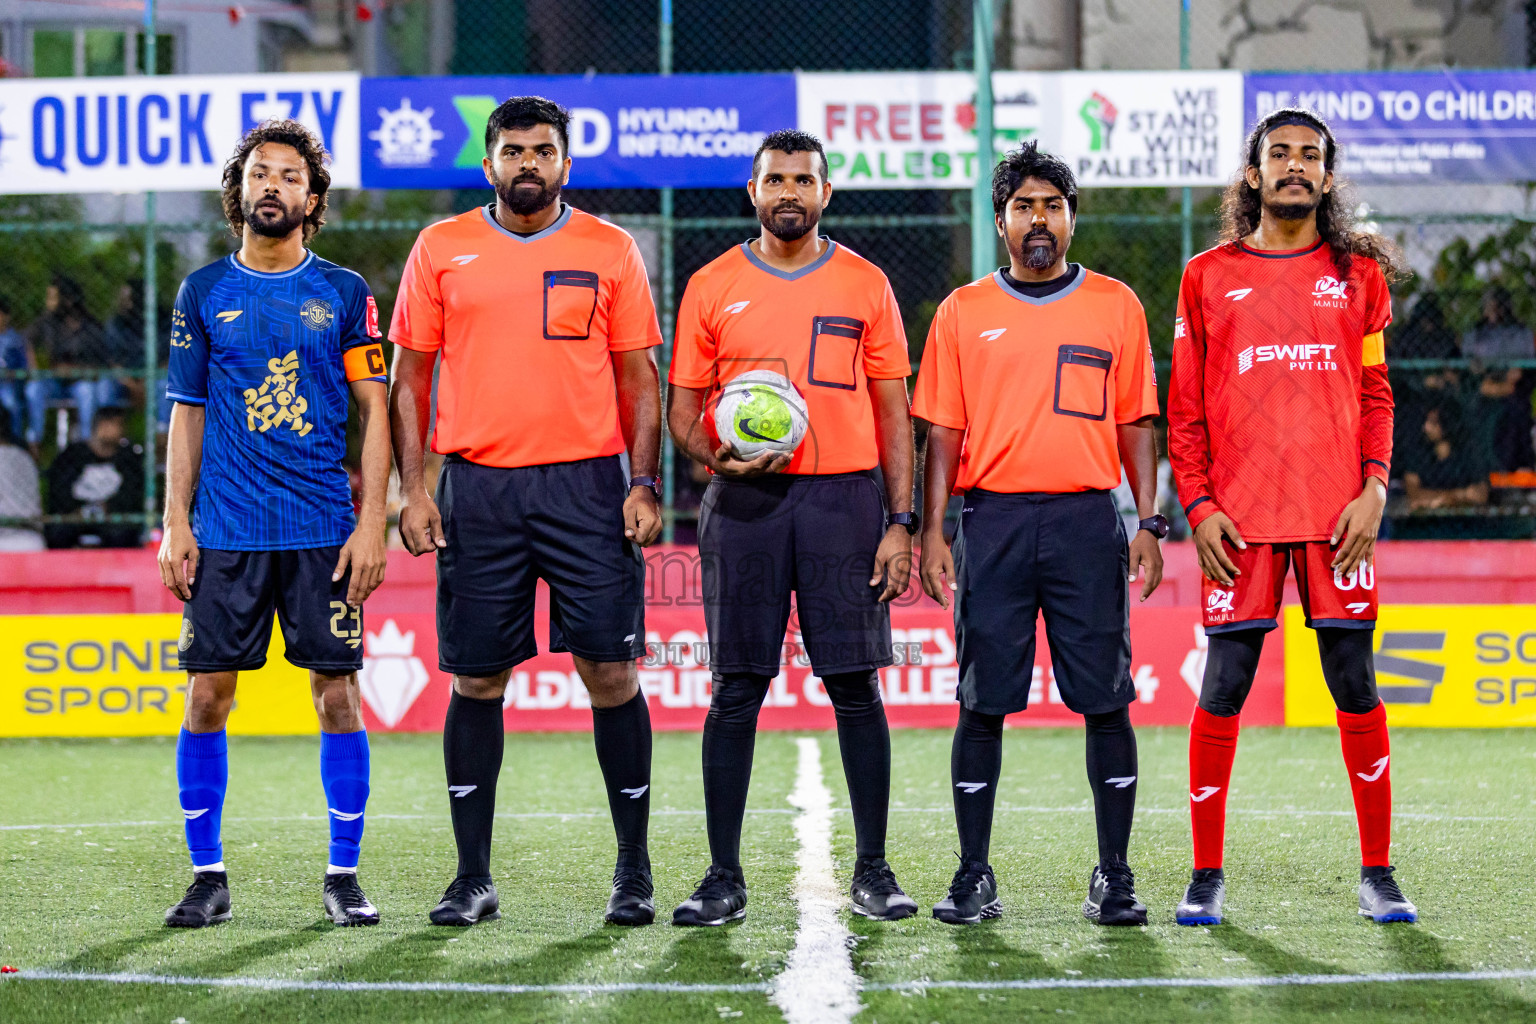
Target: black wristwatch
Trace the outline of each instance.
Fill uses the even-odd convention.
[[[636,487],[646,487],[650,488],[659,500],[662,496],[662,483],[660,477],[654,476],[636,476],[629,479],[629,488],[632,489]]]
[[[919,524],[919,518],[916,512],[899,512],[897,513],[889,513],[886,518],[886,528],[897,525],[903,526],[911,536],[918,532]]]
[[[1148,518],[1140,520],[1138,526],[1139,530],[1145,530],[1152,533],[1159,539],[1164,539],[1170,531],[1170,523],[1164,514],[1158,513]]]

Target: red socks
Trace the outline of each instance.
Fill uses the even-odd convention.
[[[1380,704],[1364,715],[1336,711],[1344,759],[1353,794],[1361,844],[1363,866],[1390,865],[1391,800],[1389,739],[1384,705]],[[1189,752],[1190,802],[1195,869],[1222,868],[1227,794],[1240,726],[1239,716],[1218,717],[1197,706],[1191,723]]]
[[[1194,869],[1222,868],[1226,803],[1240,725],[1240,716],[1222,717],[1213,715],[1197,705],[1191,722],[1189,752],[1190,780],[1190,800],[1194,853]]]
[[[1344,759],[1354,799],[1364,866],[1386,866],[1390,864],[1391,813],[1390,752],[1385,707],[1380,703],[1364,715],[1336,711]]]

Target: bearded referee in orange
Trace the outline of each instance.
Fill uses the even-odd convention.
[[[793,595],[807,655],[834,708],[857,843],[851,893],[854,913],[886,921],[911,916],[917,904],[900,889],[885,857],[891,745],[876,670],[893,662],[888,602],[906,590],[911,562],[913,444],[905,379],[910,369],[901,317],[888,282],[878,267],[815,231],[832,191],[821,141],[801,131],[779,131],[766,137],[755,156],[748,190],[762,227],[759,236],[731,249],[692,276],[680,305],[668,424],[679,447],[715,474],[701,504],[699,536],[713,691],[703,737],[703,778],[711,864],[696,892],[673,912],[676,925],[719,925],[745,916],[747,892],[739,851],[759,710],[780,664]],[[809,432],[792,457],[766,454],[744,462],[705,429],[721,386],[754,369],[787,376],[807,401]],[[872,472],[878,464],[885,478],[883,496]]]
[[[642,256],[628,233],[560,201],[570,171],[568,111],[541,97],[516,97],[500,105],[487,120],[483,169],[497,196],[493,203],[425,228],[408,258],[389,335],[397,347],[391,414],[403,499],[399,528],[408,551],[438,556],[437,623],[441,669],[455,677],[443,734],[449,801],[459,858],[457,876],[429,917],[434,924],[465,926],[500,914],[489,865],[495,794],[503,753],[503,698],[513,666],[533,656],[535,580],[542,577],[551,588],[549,650],[570,652],[592,701],[594,740],[617,836],[618,858],[605,918],[618,924],[649,924],[654,916],[647,838],[651,755],[651,723],[634,662],[644,651],[642,547],[658,536],[659,377],[652,351],[661,339]],[[434,499],[424,491],[423,460],[435,366],[441,356],[432,450],[447,456]],[[627,449],[630,477],[620,467]]]
[[[938,920],[961,925],[1002,913],[988,853],[995,795],[1000,775],[1004,716],[1027,708],[1032,684],[1037,614],[1044,613],[1056,684],[1067,707],[1085,717],[1088,777],[1094,800],[1099,850],[1082,913],[1101,925],[1146,924],[1127,858],[1138,772],[1136,742],[1127,707],[1137,696],[1130,676],[1129,585],[1144,569],[1143,601],[1162,580],[1159,540],[1168,532],[1167,520],[1155,513],[1156,451],[1152,425],[1158,406],[1145,314],[1134,293],[1125,284],[1066,261],[1075,221],[1077,186],[1069,166],[1030,143],[1006,155],[991,182],[996,224],[1009,252],[1010,265],[953,292],[939,307],[923,355],[912,411],[928,423],[921,574],[924,591],[948,608],[953,593],[961,707],[950,760],[961,861],[947,895],[932,911]],[[1124,465],[1142,522],[1129,544],[1111,494]],[[965,496],[953,555],[942,534],[943,516],[952,490]]]

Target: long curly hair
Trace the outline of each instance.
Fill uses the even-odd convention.
[[[1330,127],[1319,115],[1303,108],[1287,107],[1274,111],[1258,121],[1245,140],[1244,165],[1224,193],[1221,209],[1221,239],[1226,242],[1240,240],[1258,229],[1262,210],[1261,192],[1248,184],[1246,169],[1261,167],[1261,149],[1265,137],[1276,128],[1288,124],[1304,125],[1318,131],[1325,141],[1324,164],[1326,170],[1334,172],[1338,146]],[[1317,231],[1330,248],[1333,261],[1341,280],[1349,279],[1355,255],[1368,257],[1377,263],[1389,284],[1409,274],[1397,245],[1381,235],[1357,228],[1354,216],[1356,202],[1353,187],[1335,172],[1332,187],[1322,198],[1317,208]]]
[[[308,192],[318,197],[315,207],[305,218],[303,224],[303,240],[307,244],[324,224],[328,202],[327,197],[331,176],[325,165],[329,158],[322,142],[311,130],[298,121],[273,119],[263,122],[245,135],[234,153],[225,164],[222,173],[222,208],[232,234],[241,239],[245,223],[242,202],[244,164],[252,151],[263,144],[274,143],[292,146],[300,155],[308,167]]]

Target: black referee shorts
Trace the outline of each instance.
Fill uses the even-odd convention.
[[[953,548],[957,574],[955,617],[959,672],[958,698],[967,709],[988,714],[1008,714],[1027,708],[1034,665],[1037,613],[1043,611],[1057,687],[1066,706],[1078,714],[1098,714],[1124,707],[1136,697],[1130,673],[1128,543],[1123,525],[1108,491],[1053,494],[1001,493],[972,489],[965,495],[960,527]]]
[[[194,673],[248,671],[261,668],[266,663],[275,610],[283,634],[286,660],[299,667],[334,676],[346,675],[362,669],[363,610],[346,605],[350,566],[335,583],[331,578],[340,554],[340,545],[317,548],[269,551],[233,551],[202,549],[189,601],[185,602],[178,649],[181,669]]]
[[[632,661],[644,652],[644,565],[639,548],[625,538],[622,511],[627,485],[618,456],[513,468],[488,467],[450,455],[443,467],[436,494],[448,545],[437,553],[437,620],[440,668],[443,672],[474,677],[491,677],[536,655],[534,612],[536,579],[544,578],[551,592],[549,650],[600,662]]]
[[[747,672],[773,677],[779,673],[793,594],[806,653],[817,676],[883,667],[893,663],[888,605],[877,600],[882,588],[869,585],[875,554],[884,534],[885,499],[871,472],[816,475],[776,474],[744,480],[713,478],[701,503],[699,541],[711,669],[716,672]]]

